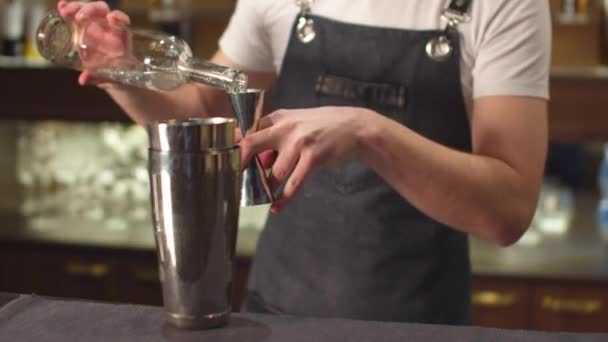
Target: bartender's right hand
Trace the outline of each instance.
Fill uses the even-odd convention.
[[[56,6],[61,16],[66,20],[70,20],[80,24],[89,21],[93,22],[87,30],[86,37],[88,45],[96,47],[90,51],[81,52],[81,58],[83,65],[83,70],[78,80],[81,85],[91,84],[99,86],[103,88],[108,85],[108,80],[96,79],[88,67],[96,65],[102,65],[106,61],[117,56],[123,56],[129,42],[124,30],[115,29],[130,25],[130,18],[124,12],[116,10],[111,11],[107,3],[103,1],[86,2],[60,0]]]

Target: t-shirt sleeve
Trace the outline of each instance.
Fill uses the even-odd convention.
[[[265,28],[263,13],[266,11],[263,8],[265,1],[257,0],[238,0],[235,10],[226,29],[220,38],[219,42],[219,46],[222,51],[230,60],[248,71],[256,71],[265,72],[274,71],[270,39]]]
[[[488,14],[483,23],[483,34],[478,46],[477,55],[473,69],[473,97],[504,95],[517,96],[528,96],[549,99],[549,81],[551,46],[551,25],[550,12],[547,0],[526,0],[506,1],[496,1],[497,7],[493,12]]]

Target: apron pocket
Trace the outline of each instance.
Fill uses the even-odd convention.
[[[325,73],[318,77],[315,88],[317,98],[319,106],[346,106],[367,108],[405,125],[406,119],[406,111],[408,100],[408,87],[404,84],[381,83],[362,81]],[[341,165],[322,170],[323,179],[343,194],[351,194],[375,185],[381,185],[385,183],[377,174],[361,161],[355,159],[347,161]]]

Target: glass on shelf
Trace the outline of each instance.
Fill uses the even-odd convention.
[[[591,23],[591,17],[592,15],[591,10],[596,8],[590,7],[589,0],[561,0],[561,5],[559,10],[559,14],[555,17],[558,23],[564,25],[587,25]]]
[[[546,179],[542,186],[534,218],[533,217],[532,228],[545,235],[561,236],[567,233],[573,220],[574,210],[574,194],[572,189],[559,183],[556,179]]]
[[[177,36],[189,43],[192,43],[192,0],[151,0],[150,5],[148,9],[147,16],[150,22],[158,25],[162,31],[172,35]]]
[[[47,228],[53,226],[50,222],[66,219],[92,223],[111,229],[125,229],[132,225],[149,224],[149,198],[148,177],[146,165],[147,155],[147,138],[145,130],[138,126],[111,123],[95,124],[84,124],[49,122],[21,124],[18,145],[17,173],[19,181],[23,187],[24,197],[21,210],[24,215],[40,223],[45,222]]]

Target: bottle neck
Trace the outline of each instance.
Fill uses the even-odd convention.
[[[178,64],[178,68],[189,80],[219,88],[227,92],[241,92],[246,90],[248,81],[247,75],[238,69],[218,65],[208,61],[191,57],[181,58]]]

